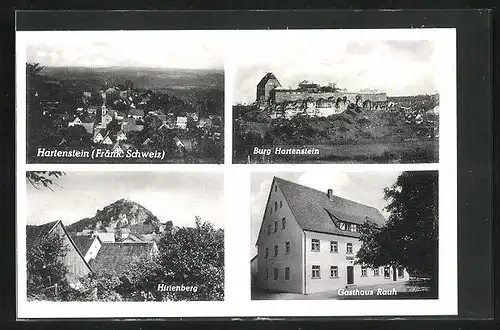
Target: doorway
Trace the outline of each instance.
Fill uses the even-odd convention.
[[[347,266],[347,285],[354,284],[354,270],[353,266]]]

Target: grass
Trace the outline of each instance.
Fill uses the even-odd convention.
[[[379,288],[389,290],[395,288],[398,294],[394,296],[373,295],[365,296],[340,296],[337,294],[337,290],[330,290],[322,292],[313,293],[305,295],[297,293],[290,293],[270,291],[260,289],[252,287],[251,296],[251,300],[336,300],[387,300],[422,299],[438,299],[437,295],[433,293],[429,290],[429,285],[428,281],[416,280],[412,280],[404,282],[391,282],[378,285],[362,286],[356,287],[361,290],[372,290],[376,291]]]
[[[317,145],[295,146],[296,147],[319,148],[319,155],[315,156],[285,155],[272,155],[262,160],[262,157],[253,157],[251,162],[262,163],[361,163],[429,163],[438,162],[438,140],[426,140],[422,141],[386,142],[379,142],[356,144],[330,145]],[[246,159],[235,159],[235,163],[242,162],[246,162]],[[283,147],[292,147],[294,146],[280,146]]]

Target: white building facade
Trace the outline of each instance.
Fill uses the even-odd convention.
[[[381,267],[374,269],[355,263],[355,257],[361,246],[358,229],[367,217],[379,224],[386,221],[375,208],[334,196],[331,190],[325,193],[275,177],[272,184],[257,242],[257,283],[260,288],[271,291],[307,294],[317,292],[331,291],[352,286],[362,286],[405,281],[409,280],[409,274],[403,268]]]

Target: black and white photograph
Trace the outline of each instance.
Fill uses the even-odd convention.
[[[26,149],[27,163],[223,163],[224,101],[223,43],[213,34],[190,31],[41,31],[21,33],[20,43],[24,42],[26,62],[16,64],[26,66]],[[18,62],[24,58],[18,54]]]
[[[330,172],[312,172],[251,173],[251,300],[340,300],[353,299],[362,300],[385,299],[438,299],[438,171]]]
[[[385,31],[381,29],[379,36],[365,38],[362,31],[357,34],[340,31],[318,31],[314,33],[293,30],[259,35],[255,42],[257,50],[241,47],[234,52],[233,113],[233,163],[439,163],[439,144],[440,92],[437,80],[439,71],[436,40],[430,38],[406,38],[401,34],[390,39],[383,37]],[[408,37],[418,33],[418,29],[408,30]]]
[[[26,301],[95,301],[105,302],[154,301],[224,301],[224,231],[223,216],[220,210],[223,203],[223,173],[153,172],[133,172],[27,171],[26,176],[27,206],[26,215]]]

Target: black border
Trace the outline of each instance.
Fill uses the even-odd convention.
[[[457,27],[457,77],[458,83],[457,96],[458,118],[458,199],[459,215],[458,219],[459,287],[459,315],[468,319],[488,318],[493,315],[492,277],[493,163],[493,119],[492,98],[491,52],[494,45],[491,40],[492,24],[490,11],[446,10],[433,11],[423,10],[399,11],[321,11],[310,10],[272,12],[262,11],[142,12],[138,13],[128,12],[17,12],[17,28],[25,30],[87,29],[91,30],[122,29],[236,29],[319,28],[394,28],[421,27]],[[2,222],[2,243],[5,264],[11,267],[14,274],[10,283],[15,284],[15,269],[14,249],[14,235],[4,233],[14,233],[14,223]],[[14,59],[4,52],[0,52],[1,59],[6,69],[2,73],[8,78],[14,76]],[[15,285],[5,285],[1,293],[3,298],[10,296],[9,307],[15,302]],[[2,27],[12,25],[14,19],[7,13],[2,16]],[[15,304],[13,310],[1,309],[2,317],[15,318]],[[5,151],[7,165],[14,165],[14,149],[10,153]],[[5,94],[7,103],[14,105],[13,88]],[[14,186],[13,176],[6,176],[5,184]],[[13,124],[13,114],[4,114],[5,120]],[[299,318],[303,320],[332,320],[332,318]],[[14,202],[7,209],[7,214],[14,214]],[[3,130],[4,134],[14,137],[13,129]],[[13,39],[12,31],[5,33],[5,40]],[[10,191],[5,195],[14,199],[14,192]],[[137,328],[141,323],[132,322],[131,327]],[[425,321],[417,321],[423,327],[428,327]],[[437,317],[433,319],[449,319],[454,317]],[[213,326],[223,325],[215,321]],[[500,182],[495,175],[495,184]],[[498,25],[495,30],[498,39]]]

